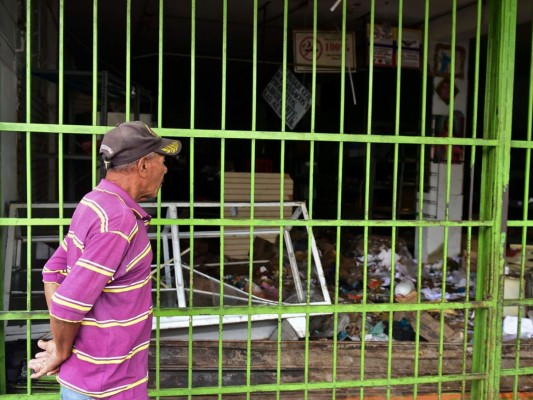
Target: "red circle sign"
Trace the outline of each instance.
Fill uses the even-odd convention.
[[[300,43],[299,48],[300,53],[303,58],[308,61],[312,61],[313,51],[313,40],[314,42],[313,36],[308,36],[303,39]],[[316,58],[319,59],[322,53],[322,44],[317,37],[316,46],[317,46],[316,51]]]

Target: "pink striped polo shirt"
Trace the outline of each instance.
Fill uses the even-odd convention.
[[[152,252],[147,233],[150,217],[127,193],[118,186],[104,179],[96,188],[81,200],[74,213],[68,233],[59,247],[43,269],[43,282],[56,282],[59,286],[51,300],[50,314],[61,320],[82,323],[74,342],[73,353],[61,366],[57,379],[63,385],[93,398],[132,399],[147,399],[148,363],[148,351],[152,324],[151,273]]]

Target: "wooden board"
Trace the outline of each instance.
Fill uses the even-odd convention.
[[[247,202],[251,201],[251,173],[226,172],[224,175],[224,198],[226,202],[233,201],[242,201]],[[255,173],[254,187],[255,191],[254,196],[254,201],[281,201],[280,193],[281,174],[277,173]],[[289,175],[285,173],[284,178],[284,192],[283,201],[289,201],[293,200],[293,182]]]
[[[161,388],[179,387],[186,388],[188,384],[188,343],[184,341],[161,341],[160,370]],[[192,345],[192,387],[218,386],[218,371],[219,349],[217,341],[195,341]],[[251,384],[276,384],[278,353],[276,341],[252,341],[251,346]],[[225,341],[222,350],[223,386],[246,385],[247,342],[243,341]],[[281,343],[280,360],[281,366],[280,383],[304,383],[305,353],[305,341],[290,341]],[[308,376],[309,382],[333,382],[333,341],[309,341],[309,359]],[[344,341],[337,344],[337,381],[361,379],[361,343]],[[388,342],[365,342],[365,379],[387,378],[387,364]],[[393,342],[391,378],[414,377],[415,344],[411,342]],[[437,376],[439,367],[439,343],[420,343],[419,354],[419,376]],[[463,345],[444,343],[442,369],[443,375],[461,374],[463,366]],[[532,366],[533,361],[533,341],[522,341],[520,352],[520,367]],[[503,344],[502,359],[502,368],[514,368],[516,346],[510,342]],[[413,385],[401,385],[391,387],[391,393],[395,396],[408,396],[413,394]],[[359,389],[338,389],[335,394],[337,399],[356,399],[359,394]],[[533,390],[533,376],[522,376],[519,381],[519,391]],[[442,392],[461,392],[461,382],[442,382]],[[155,346],[150,346],[150,387],[154,386]],[[385,388],[366,388],[365,396],[380,398],[386,394]],[[327,391],[309,391],[309,399],[324,399],[331,398],[331,390]],[[500,383],[502,392],[512,392],[513,384],[513,377],[503,377]],[[418,385],[418,394],[437,393],[437,384]],[[296,399],[303,398],[300,392],[283,392],[281,399]],[[466,350],[466,372],[471,372],[471,347]],[[252,394],[253,399],[275,399],[272,394]],[[238,395],[227,395],[222,398],[241,399]],[[467,394],[470,384],[466,381]],[[203,399],[217,397],[197,397]]]
[[[251,173],[228,172],[224,174],[224,198],[226,202],[251,202]],[[281,203],[280,182],[281,184],[281,174],[277,173],[255,173],[255,185],[254,202],[277,202]],[[233,259],[247,259],[249,255],[250,241],[249,235],[237,237],[226,237],[224,240],[224,255]],[[280,215],[280,207],[262,207],[256,206],[254,209],[254,219],[279,219]],[[250,208],[243,207],[237,208],[225,207],[224,212],[224,218],[245,219],[250,219],[251,215]],[[284,192],[283,201],[289,201],[293,200],[293,182],[289,175],[285,173],[284,180]],[[263,234],[259,233],[256,235],[273,243],[274,243],[279,234]],[[290,218],[293,212],[292,207],[285,206],[283,212],[283,218],[286,219]],[[248,227],[226,227],[225,231],[238,230],[250,233]],[[260,233],[261,227],[256,227],[255,231]]]

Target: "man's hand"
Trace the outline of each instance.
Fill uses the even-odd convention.
[[[45,351],[36,354],[34,359],[31,359],[28,365],[29,369],[34,370],[30,377],[33,379],[39,378],[45,375],[53,375],[59,372],[59,368],[64,359],[60,359],[57,354],[55,342],[52,340],[48,341],[38,340],[38,347]]]

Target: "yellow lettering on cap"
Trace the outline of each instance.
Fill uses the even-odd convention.
[[[168,154],[174,153],[178,150],[179,146],[178,142],[176,141],[175,141],[170,144],[167,145],[160,150]]]

